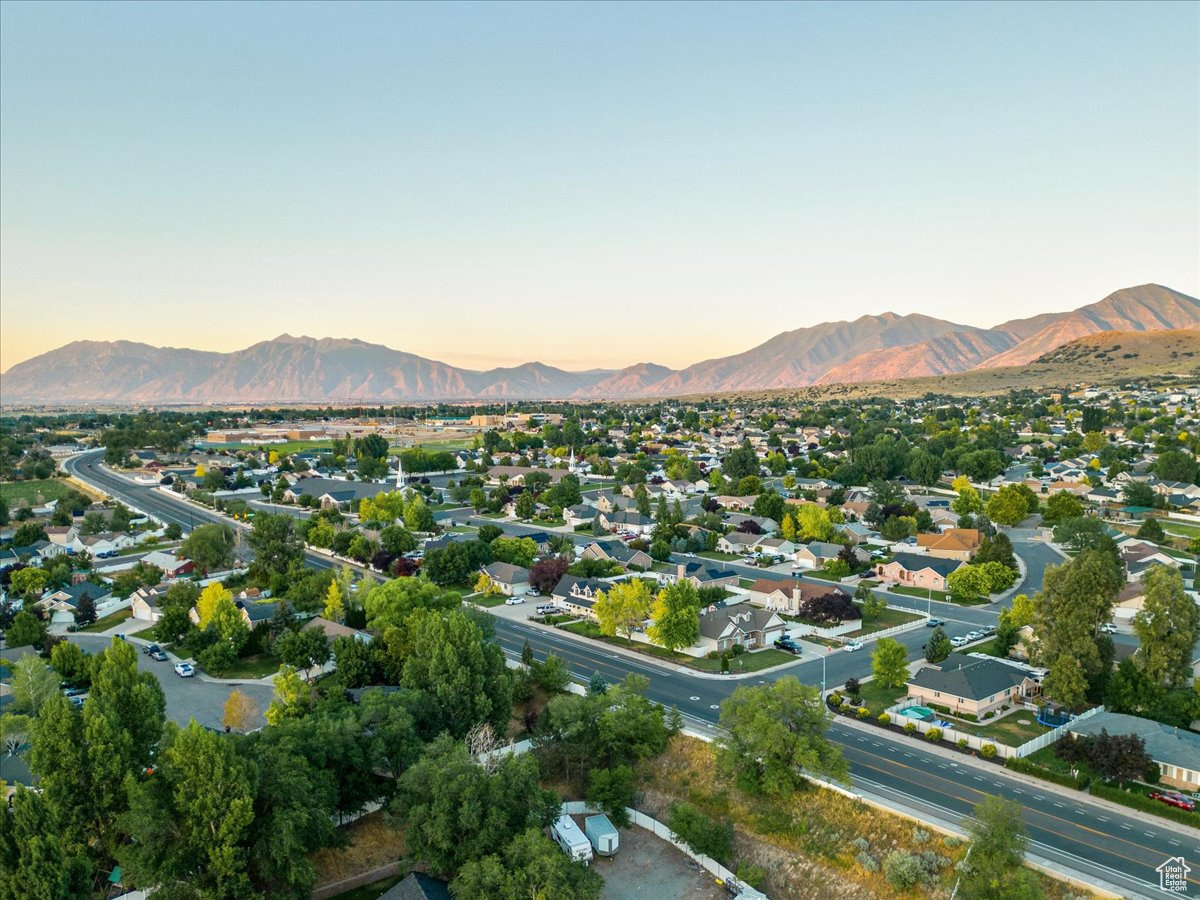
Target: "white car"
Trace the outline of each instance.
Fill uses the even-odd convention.
[[[195,669],[191,664],[184,662],[175,664],[174,669],[175,673],[181,677],[187,678],[195,676]]]
[[[864,645],[861,641],[851,641],[844,645],[843,650],[846,652],[854,652],[862,649]]]
[[[505,605],[509,605],[511,606],[523,604],[524,601],[522,597],[517,596],[508,597],[505,601]]]
[[[975,641],[980,639],[985,636],[982,631],[974,630],[967,633],[964,637],[969,641]]]
[[[957,636],[950,639],[950,642],[953,647],[961,647],[970,642],[966,637],[961,636]]]
[[[1113,623],[1104,623],[1099,628],[1100,633],[1111,634],[1117,633],[1117,626]]]

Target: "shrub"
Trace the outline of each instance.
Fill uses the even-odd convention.
[[[947,848],[952,850],[957,848],[962,845],[963,841],[956,836],[950,835],[943,838],[943,843]]]
[[[883,712],[878,716],[878,720],[882,725],[886,725],[890,724],[891,720],[891,716],[887,712]]]
[[[745,653],[745,647],[740,644],[734,644],[731,650],[733,656],[739,656]]]
[[[737,879],[741,882],[749,885],[754,888],[759,889],[765,880],[766,874],[765,870],[760,866],[752,864],[739,863],[736,872]]]
[[[727,864],[731,856],[733,829],[729,821],[718,822],[711,818],[698,808],[686,801],[671,804],[668,826],[677,836],[695,852],[706,855],[723,864]]]
[[[875,857],[864,851],[860,852],[856,855],[856,860],[863,869],[869,872],[875,872],[879,870],[879,863]]]
[[[982,745],[980,750],[980,754],[984,759],[993,759],[997,754],[996,746],[992,743],[987,743]]]
[[[935,743],[941,740],[943,732],[941,728],[935,726],[928,730],[925,735],[925,739],[931,743]]]
[[[720,653],[714,649],[713,651],[709,651],[706,655],[707,659],[715,660],[720,657]]]
[[[915,723],[909,722],[904,725],[904,729],[905,733],[909,734],[913,734],[917,731],[917,727]]]
[[[857,716],[859,719],[863,719],[867,718],[870,714],[870,710],[865,706],[863,707],[859,707],[857,711]]]
[[[968,746],[968,740],[965,738],[959,738],[956,742],[957,748],[961,751],[965,751]]]
[[[831,706],[840,707],[844,702],[843,695],[837,691],[833,691],[828,697],[828,702]]]
[[[868,850],[870,846],[869,840],[863,837],[858,837],[851,842],[854,849],[860,852],[864,852]]]
[[[893,851],[884,861],[883,870],[888,883],[897,890],[903,890],[911,887],[925,880],[926,876],[926,868],[921,858],[913,854],[901,851]]]
[[[913,829],[913,842],[917,844],[923,844],[928,842],[931,836],[930,832],[918,827]]]
[[[995,713],[990,711],[982,716],[983,720],[988,720],[995,717]]]

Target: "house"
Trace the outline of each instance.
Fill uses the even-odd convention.
[[[1173,787],[1191,791],[1200,790],[1200,736],[1194,732],[1169,726],[1159,722],[1131,715],[1104,711],[1067,726],[1072,735],[1099,735],[1103,729],[1112,735],[1137,735],[1143,739],[1147,753],[1159,768],[1161,781]]]
[[[797,544],[782,538],[766,537],[761,539],[756,548],[758,553],[782,558],[787,557],[793,557],[798,548]]]
[[[292,503],[300,502],[302,497],[307,496],[314,498],[322,509],[335,507],[356,511],[360,501],[391,490],[394,486],[372,482],[354,481],[316,477],[300,479],[284,491],[283,498],[285,502]]]
[[[276,602],[255,602],[247,596],[246,591],[235,602],[235,606],[241,611],[243,620],[249,629],[253,629],[258,625],[269,621],[275,615],[280,605]]]
[[[69,586],[45,592],[35,605],[47,611],[50,617],[50,624],[70,624],[74,622],[74,615],[79,603],[85,595],[89,596],[95,605],[99,606],[112,597],[112,590],[111,586],[88,580],[78,582]]]
[[[801,606],[807,601],[831,593],[849,596],[843,589],[831,583],[816,583],[793,578],[783,579],[759,578],[748,589],[750,602],[776,612],[794,616],[799,614]]]
[[[979,529],[951,528],[939,533],[923,533],[917,535],[917,546],[925,551],[929,556],[966,562],[971,559],[982,544],[983,536]]]
[[[597,579],[585,579],[570,575],[563,575],[550,594],[556,605],[562,608],[567,612],[585,618],[596,619],[593,609],[596,593],[605,592],[611,589],[611,583]]]
[[[933,557],[922,554],[900,552],[889,562],[877,564],[875,570],[877,577],[883,580],[906,586],[943,591],[947,590],[947,577],[963,565],[962,561]]]
[[[1128,575],[1129,580],[1141,580],[1151,568],[1157,565],[1167,565],[1178,569],[1181,564],[1179,560],[1165,553],[1152,545],[1142,543],[1126,542],[1120,545],[1120,556]]]
[[[131,596],[131,607],[133,618],[141,621],[158,622],[162,616],[161,602],[165,596],[168,589],[167,584],[161,584],[153,587],[139,587]]]
[[[717,550],[726,553],[731,553],[741,555],[753,551],[762,540],[764,536],[736,531],[720,537],[717,542]]]
[[[131,535],[121,532],[103,532],[92,535],[84,535],[79,539],[82,545],[83,551],[93,558],[102,553],[110,553],[135,547],[135,540]]]
[[[316,615],[307,623],[304,628],[319,628],[330,642],[342,637],[351,637],[362,643],[371,643],[372,635],[367,632],[358,630],[346,625],[329,620]]]
[[[552,485],[557,483],[571,473],[566,469],[556,469],[521,466],[508,466],[496,465],[489,468],[487,475],[487,482],[493,485],[505,484],[511,486],[523,486],[525,478],[529,473],[540,473],[548,476]]]
[[[522,596],[530,592],[531,588],[529,581],[530,574],[527,568],[522,567],[503,562],[492,562],[482,568],[482,572],[487,578],[490,585],[504,595],[509,597]]]
[[[442,880],[420,872],[413,872],[379,896],[379,900],[451,900],[451,896],[448,883]]]
[[[83,545],[80,539],[80,531],[73,525],[66,526],[47,526],[44,530],[51,543],[73,552],[83,550]]]
[[[629,509],[610,512],[601,512],[599,519],[602,527],[609,531],[616,531],[629,532],[634,534],[647,535],[653,531],[655,523],[651,517],[642,515],[634,510]]]
[[[654,561],[646,552],[632,548],[618,541],[606,540],[608,541],[594,541],[586,546],[581,553],[581,557],[615,561],[626,568],[635,567],[646,571],[653,567]]]
[[[730,606],[712,605],[700,611],[700,637],[697,645],[701,655],[714,651],[722,653],[737,645],[750,649],[768,646],[785,632],[786,626],[784,621],[777,613],[745,604]]]
[[[803,568],[815,569],[822,568],[827,562],[837,558],[839,553],[843,550],[843,545],[827,542],[813,541],[809,543],[797,546],[793,556],[796,564]]]
[[[739,576],[736,571],[724,568],[719,565],[697,561],[678,564],[676,568],[676,580],[688,580],[698,589],[705,587],[736,587],[739,583]]]
[[[1005,705],[1013,706],[1035,695],[1041,690],[1031,671],[997,659],[976,657],[960,653],[951,653],[941,664],[924,666],[907,680],[909,696],[925,703],[949,708],[953,714],[968,713],[980,718],[989,713],[994,713]]]
[[[148,565],[154,566],[162,570],[166,578],[176,578],[190,574],[195,570],[195,564],[191,559],[181,558],[171,553],[159,550],[153,550],[140,560]]]
[[[571,528],[575,528],[581,525],[593,523],[599,514],[599,510],[594,506],[589,505],[585,503],[581,503],[570,507],[564,510],[564,519],[566,524]]]

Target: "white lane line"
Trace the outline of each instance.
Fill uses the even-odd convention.
[[[1036,800],[1040,801],[1044,801],[1044,796],[1035,794],[1034,796]]]
[[[1121,827],[1126,830],[1131,830],[1131,826],[1127,824],[1121,823]]]
[[[1098,820],[1105,822],[1111,821],[1106,817],[1102,816],[1101,816],[1097,816]]]
[[[1053,805],[1057,808],[1065,808],[1063,804],[1055,801]]]

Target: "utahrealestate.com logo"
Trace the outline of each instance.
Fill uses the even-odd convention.
[[[1190,871],[1183,856],[1169,858],[1156,869],[1160,876],[1160,889],[1167,892],[1186,893],[1188,889],[1187,876]]]

